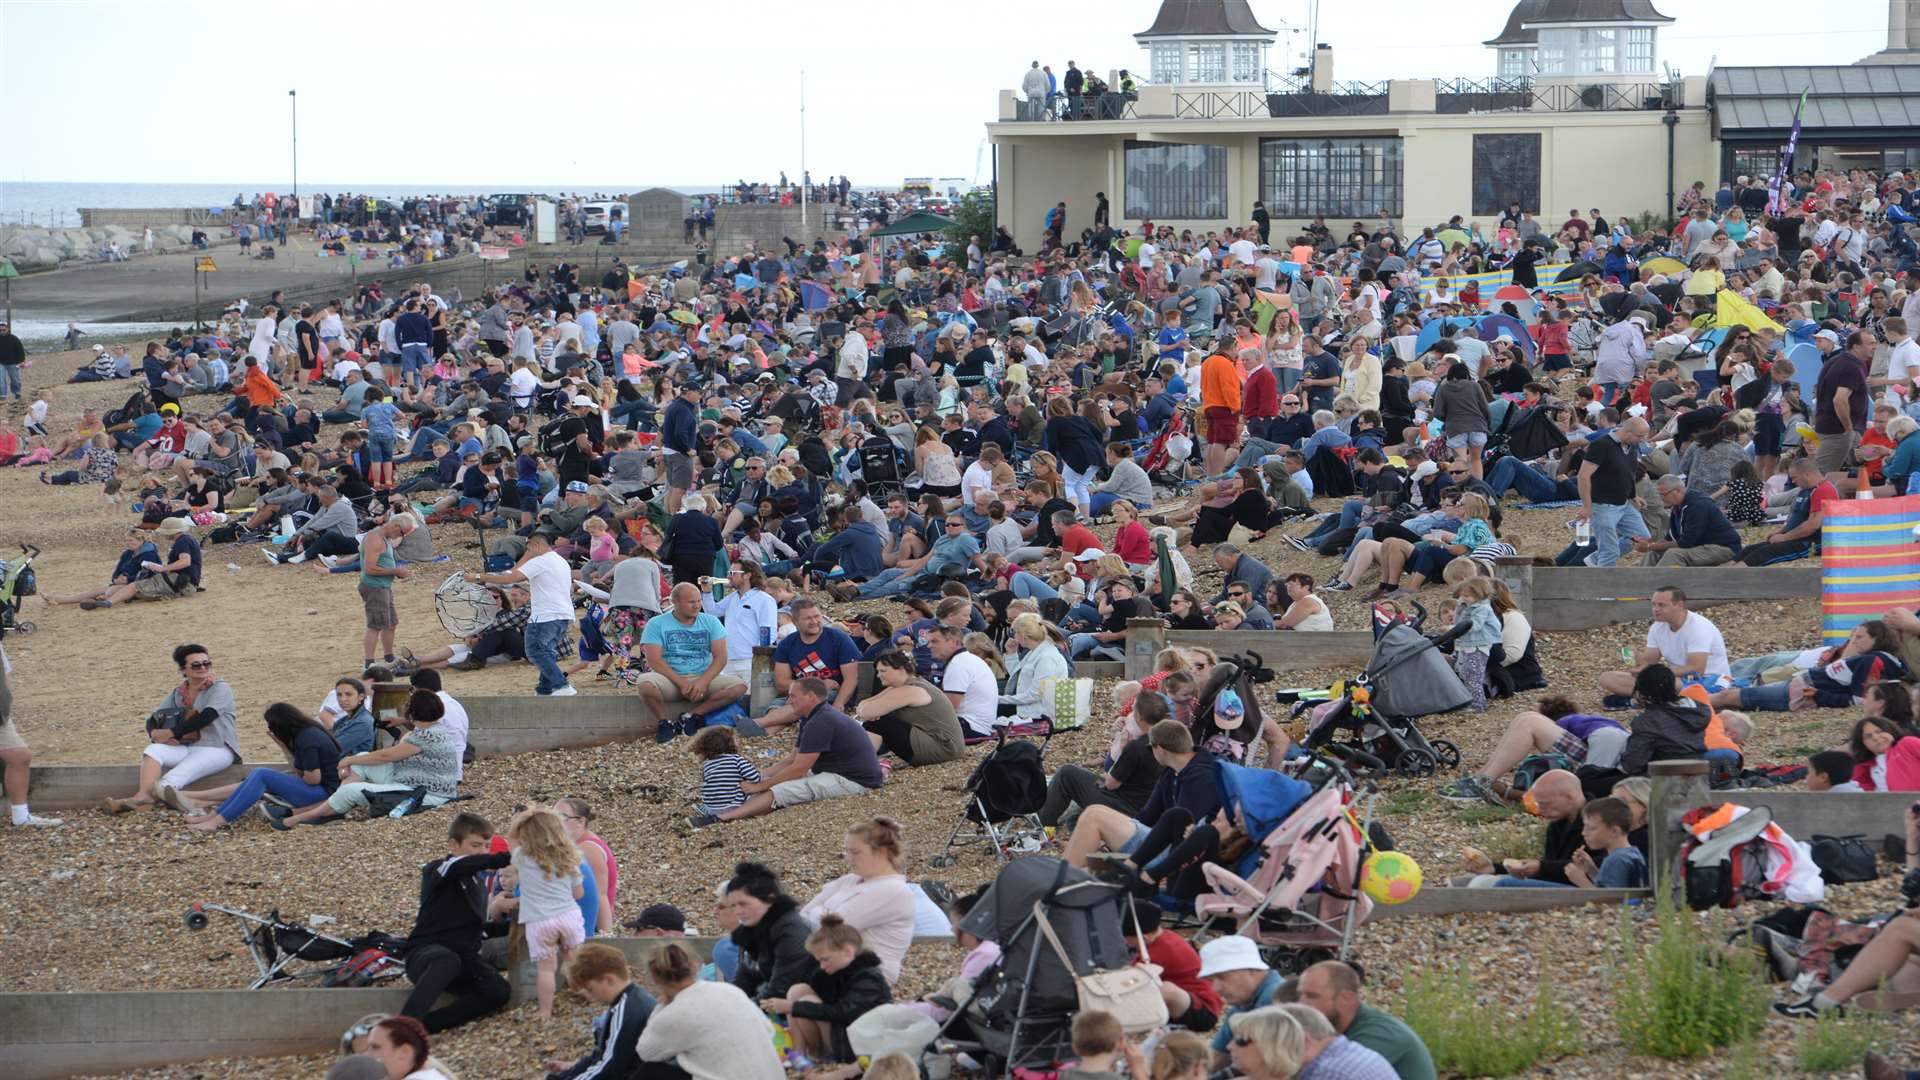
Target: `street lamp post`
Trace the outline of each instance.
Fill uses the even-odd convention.
[[[288,92],[290,104],[292,126],[291,130],[292,168],[292,194],[297,208],[298,202],[298,167],[297,144],[297,92],[291,88]]]

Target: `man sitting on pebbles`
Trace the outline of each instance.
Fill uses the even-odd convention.
[[[822,679],[810,677],[797,680],[789,690],[789,705],[800,720],[794,752],[764,771],[761,781],[741,784],[750,799],[720,815],[700,814],[687,821],[696,830],[724,821],[734,821],[805,803],[862,794],[881,787],[886,777],[868,733],[860,724],[828,703],[830,692]]]

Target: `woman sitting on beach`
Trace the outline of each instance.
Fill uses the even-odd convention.
[[[874,660],[879,691],[860,702],[853,714],[866,727],[877,752],[889,752],[909,767],[952,761],[964,752],[964,733],[952,702],[944,692],[927,680],[919,677],[912,652],[895,650],[883,653]]]
[[[531,612],[529,587],[523,582],[495,592],[501,601],[500,611],[480,632],[453,644],[442,646],[418,654],[402,646],[396,672],[403,675],[425,668],[451,668],[464,671],[481,670],[493,658],[503,658],[508,661],[524,660],[524,634]]]
[[[355,808],[369,806],[369,795],[385,792],[409,792],[416,788],[425,788],[429,797],[449,798],[455,794],[461,770],[459,737],[439,723],[445,713],[445,705],[435,693],[415,690],[408,702],[404,719],[413,729],[398,743],[385,748],[342,758],[338,764],[353,771],[340,774],[340,786],[325,800],[272,823],[278,829],[344,816]]]
[[[360,678],[344,677],[339,679],[315,716],[316,721],[334,737],[344,755],[361,753],[374,748],[376,726],[366,685]]]
[[[158,552],[145,529],[129,529],[124,542],[125,549],[118,559],[108,585],[78,593],[61,596],[42,595],[43,602],[48,606],[73,605],[103,599],[113,590],[122,586],[130,585],[151,574],[142,564],[158,561]]]
[[[340,745],[327,729],[290,704],[279,702],[268,706],[263,715],[269,734],[287,756],[291,769],[284,771],[262,767],[253,769],[242,782],[180,796],[195,812],[186,819],[190,828],[210,832],[232,823],[268,794],[293,807],[305,807],[324,800],[339,786],[338,765],[342,755]]]
[[[179,791],[240,761],[232,687],[213,673],[213,661],[204,645],[186,644],[174,648],[172,658],[184,681],[170,691],[148,722],[164,718],[146,731],[150,742],[142,755],[137,789],[130,797],[105,799],[106,809],[115,814],[150,808],[157,801],[184,811],[193,809],[180,796]]]
[[[898,981],[902,962],[913,937],[915,899],[901,870],[905,854],[900,823],[888,817],[874,817],[847,830],[843,852],[850,872],[824,886],[800,911],[802,918],[816,926],[826,915],[837,915],[864,935],[869,948],[880,957],[882,971],[890,985]]]

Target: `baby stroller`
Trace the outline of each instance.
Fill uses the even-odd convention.
[[[988,853],[1002,860],[1039,851],[1044,834],[1037,815],[1045,801],[1047,780],[1043,767],[1044,753],[1054,733],[1049,723],[1039,746],[1023,738],[1009,743],[1005,726],[997,728],[993,748],[976,766],[965,785],[968,801],[942,853],[931,861],[932,867],[951,867],[957,862],[953,854],[954,847],[983,841]]]
[[[904,486],[905,476],[903,470],[904,454],[888,437],[880,436],[868,440],[859,447],[858,454],[859,474],[869,493],[877,498],[883,494],[900,489]]]
[[[1018,859],[1005,866],[959,926],[962,930],[999,943],[1000,958],[976,979],[974,996],[942,1026],[927,1053],[966,1052],[981,1063],[987,1076],[999,1076],[1015,1069],[1046,1067],[1072,1056],[1070,1030],[1078,1005],[1075,976],[1127,968],[1131,961],[1124,911],[1130,910],[1130,894],[1123,886],[1101,882],[1057,858],[1037,856]],[[1058,952],[1041,931],[1042,916],[1061,945]]]
[[[31,634],[37,628],[34,622],[19,618],[23,598],[37,594],[37,580],[31,565],[41,552],[38,548],[22,543],[20,557],[0,561],[0,638],[9,633]]]
[[[1296,722],[1309,713],[1302,745],[1309,749],[1324,749],[1339,745],[1366,752],[1388,768],[1410,777],[1431,775],[1437,767],[1458,768],[1460,757],[1457,746],[1445,740],[1429,740],[1414,722],[1415,717],[1451,711],[1469,703],[1471,696],[1433,642],[1418,631],[1426,613],[1415,604],[1417,615],[1410,617],[1386,605],[1374,607],[1375,646],[1366,670],[1350,681],[1327,690],[1287,689],[1275,694],[1280,703],[1291,705]]]
[[[1293,974],[1322,959],[1346,959],[1354,928],[1366,919],[1373,904],[1356,886],[1366,855],[1374,845],[1370,787],[1366,793],[1365,821],[1354,812],[1355,785],[1346,763],[1380,766],[1367,755],[1341,747],[1332,755],[1309,750],[1298,779],[1268,770],[1219,764],[1219,775],[1225,808],[1254,842],[1253,848],[1231,868],[1208,862],[1201,869],[1212,891],[1194,899],[1195,915],[1212,924],[1228,923],[1235,933],[1259,940],[1277,970]]]
[[[348,941],[282,920],[276,908],[264,917],[244,910],[213,903],[194,902],[183,919],[188,930],[205,930],[210,924],[209,912],[224,914],[241,922],[246,928],[243,939],[259,975],[247,989],[320,978],[326,986],[366,986],[404,974],[404,966],[396,957],[404,949],[405,941],[377,931]],[[298,971],[288,970],[296,960],[326,965]]]

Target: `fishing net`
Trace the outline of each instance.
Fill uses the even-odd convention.
[[[463,572],[457,572],[446,579],[435,591],[436,610],[440,623],[447,632],[461,638],[478,635],[500,612],[500,600],[489,588],[466,579]]]

